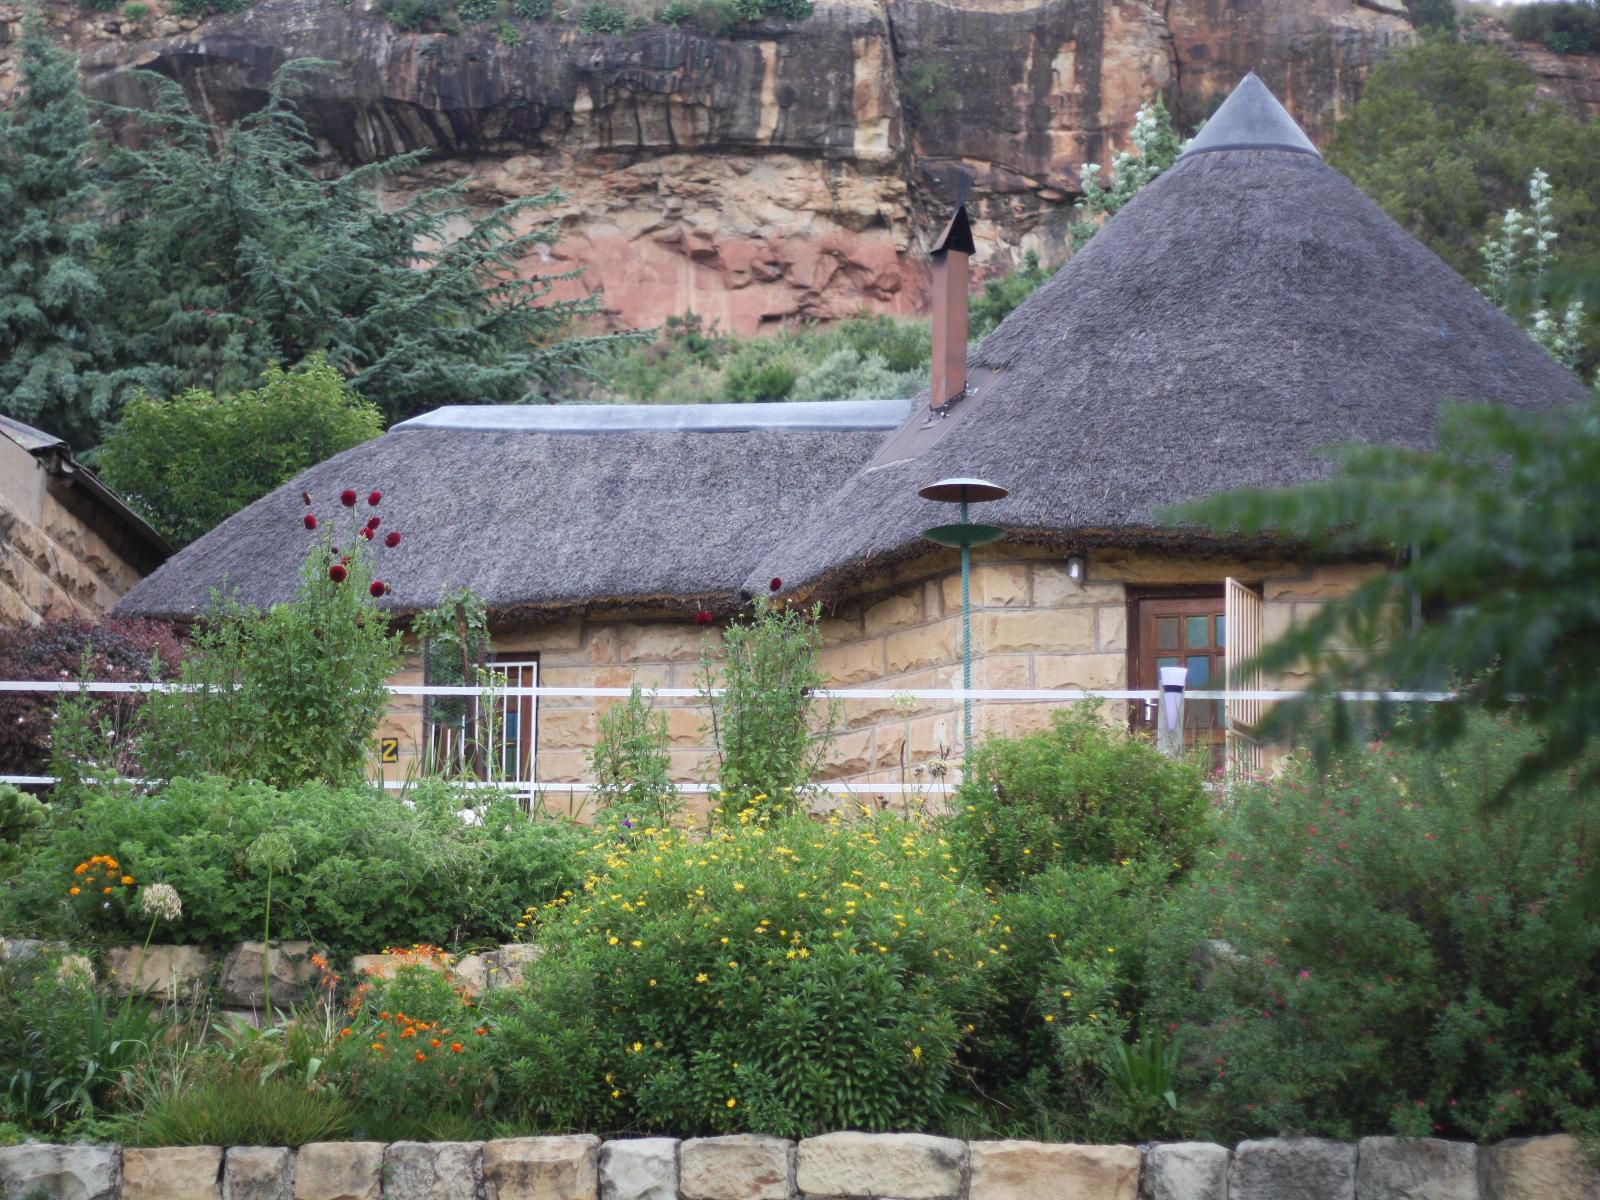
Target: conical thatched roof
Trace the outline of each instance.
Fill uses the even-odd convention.
[[[400,546],[374,549],[381,576],[393,589],[383,604],[402,612],[431,607],[448,590],[470,585],[501,618],[566,608],[640,605],[727,610],[741,581],[772,541],[864,462],[907,412],[905,402],[842,402],[831,404],[653,406],[491,406],[449,409],[410,422],[310,469],[187,547],[122,598],[119,614],[186,617],[206,609],[212,588],[228,585],[245,604],[266,605],[291,597],[311,534],[303,528],[302,491],[313,495],[312,511],[341,530],[353,528],[337,497],[347,487],[363,497],[354,512],[384,518],[378,533],[402,532]],[[376,510],[364,501],[372,488],[384,493]]]
[[[876,457],[760,562],[746,586],[780,575],[790,589],[830,586],[926,548],[919,531],[952,518],[949,507],[918,499],[917,488],[947,476],[978,476],[1010,488],[1010,498],[974,509],[974,519],[1007,527],[1013,538],[1073,549],[1109,544],[1171,544],[1181,535],[1155,528],[1153,514],[1161,505],[1233,487],[1287,485],[1323,476],[1331,469],[1316,449],[1349,440],[1430,445],[1442,401],[1486,401],[1533,409],[1580,397],[1583,387],[1476,291],[1329,166],[1257,78],[1249,76],[1178,163],[1133,200],[1068,264],[983,341],[971,358],[969,393],[944,418],[928,417],[925,396]]]

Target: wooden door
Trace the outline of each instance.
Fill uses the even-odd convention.
[[[1208,594],[1144,596],[1131,601],[1130,673],[1136,689],[1159,689],[1159,668],[1166,666],[1188,667],[1186,690],[1220,690],[1224,687],[1227,632],[1224,595],[1220,589]],[[1226,736],[1221,702],[1189,700],[1185,711],[1185,741],[1188,746],[1210,746],[1220,766]],[[1153,729],[1154,711],[1134,705],[1134,723]]]
[[[1258,668],[1245,669],[1263,649],[1265,608],[1261,595],[1230,577],[1225,582],[1227,645],[1225,651],[1225,685],[1228,692],[1264,690],[1264,681]],[[1255,777],[1265,772],[1265,758],[1257,730],[1265,710],[1265,702],[1258,700],[1229,700],[1226,704],[1227,767],[1230,773]]]

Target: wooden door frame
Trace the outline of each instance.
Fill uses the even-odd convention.
[[[1126,673],[1130,690],[1137,689],[1140,652],[1140,622],[1137,618],[1139,602],[1146,600],[1225,599],[1225,585],[1220,581],[1214,585],[1196,584],[1168,586],[1153,585],[1125,586],[1127,613],[1128,642]]]

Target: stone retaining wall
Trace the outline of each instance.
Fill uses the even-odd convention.
[[[1366,1138],[1355,1145],[1309,1138],[1246,1141],[1233,1150],[1207,1143],[1100,1146],[1004,1141],[965,1142],[919,1134],[869,1134],[844,1132],[795,1141],[752,1135],[690,1139],[646,1138],[605,1142],[588,1135],[444,1143],[318,1143],[298,1149],[239,1147],[132,1148],[33,1144],[0,1149],[0,1200],[888,1200],[1598,1200],[1600,1173],[1586,1162],[1575,1139],[1566,1135],[1513,1140],[1486,1147],[1431,1139]]]

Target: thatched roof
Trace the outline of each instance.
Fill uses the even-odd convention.
[[[430,607],[447,591],[469,584],[501,618],[582,606],[660,605],[688,612],[701,606],[727,612],[740,582],[773,540],[853,472],[905,416],[904,402],[841,402],[836,404],[651,406],[495,406],[449,409],[410,422],[310,469],[187,547],[122,598],[118,613],[184,618],[206,609],[212,588],[228,585],[245,604],[264,605],[290,598],[308,542],[301,492],[310,492],[320,518],[348,518],[337,499],[344,488],[384,493],[377,510],[361,502],[355,512],[383,516],[380,532],[401,531],[401,545],[376,550],[381,576],[393,588],[384,605],[403,612]]]
[[[1331,465],[1314,451],[1344,441],[1431,445],[1442,401],[1488,401],[1530,410],[1581,397],[1582,385],[1444,263],[1406,233],[1320,157],[1263,85],[1251,75],[1177,165],[1138,195],[1047,283],[986,338],[972,356],[968,393],[942,418],[928,416],[925,395],[873,460],[789,533],[752,571],[746,586],[779,575],[789,590],[827,588],[926,548],[919,531],[954,518],[948,507],[917,498],[917,488],[944,477],[976,475],[1011,489],[1008,499],[974,508],[973,519],[1008,527],[1012,538],[1073,549],[1108,544],[1218,546],[1200,536],[1156,528],[1153,513],[1166,504],[1234,487],[1287,485],[1327,475]]]

